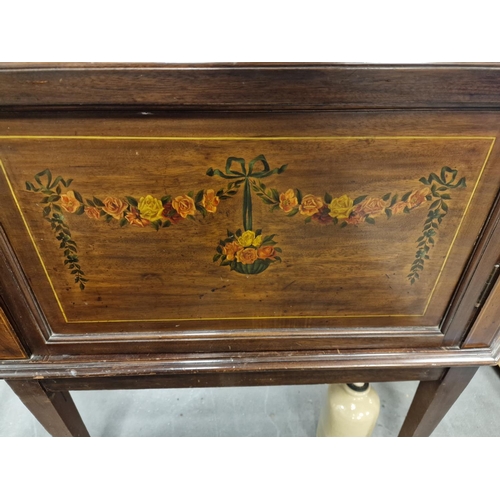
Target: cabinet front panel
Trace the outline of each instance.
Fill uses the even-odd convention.
[[[111,120],[69,119],[59,122],[3,122],[0,149],[1,220],[53,334],[67,335],[148,333],[150,338],[203,339],[221,333],[229,339],[253,332],[265,341],[266,336],[289,338],[314,330],[317,336],[343,328],[438,328],[500,185],[495,143],[497,118],[460,120],[453,116],[372,114],[361,127],[360,114],[250,115],[218,117],[129,119]]]

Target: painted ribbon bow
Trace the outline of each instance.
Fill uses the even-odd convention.
[[[261,154],[251,160],[248,164],[248,170],[245,164],[244,158],[230,157],[226,160],[225,173],[218,169],[209,168],[206,173],[209,176],[217,175],[225,179],[236,179],[235,186],[238,187],[244,182],[243,209],[243,225],[245,231],[252,230],[252,204],[251,195],[250,178],[256,178],[261,179],[276,174],[282,174],[287,168],[286,164],[271,170],[265,156]],[[254,165],[259,162],[263,163],[263,169],[259,171],[254,171]],[[241,169],[240,171],[231,169],[233,162],[238,163]]]

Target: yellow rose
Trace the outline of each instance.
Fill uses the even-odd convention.
[[[147,197],[141,197],[138,204],[138,208],[140,212],[141,217],[152,222],[162,218],[163,206],[161,200],[157,199],[150,195],[145,196]]]
[[[253,248],[246,248],[237,252],[236,255],[237,262],[239,262],[243,264],[252,264],[258,259],[257,250]]]
[[[256,237],[252,243],[252,247],[253,246],[256,248],[260,247],[262,243],[262,239],[263,239],[262,235],[260,235]]]
[[[321,198],[310,194],[303,197],[301,205],[299,207],[299,212],[303,215],[307,216],[311,216],[319,212],[319,210],[324,206],[323,202]]]
[[[186,195],[176,196],[172,202],[173,207],[182,218],[188,217],[189,215],[194,216],[196,213],[195,204],[194,200],[190,197]]]
[[[347,219],[353,210],[353,200],[346,195],[336,198],[334,198],[328,206],[331,218],[336,218],[340,220]]]
[[[215,213],[220,202],[220,201],[219,197],[215,195],[215,191],[213,189],[210,189],[206,190],[203,196],[201,204],[209,213]]]
[[[248,247],[252,245],[255,239],[255,233],[252,231],[245,231],[238,239],[239,244],[243,246],[244,247]]]

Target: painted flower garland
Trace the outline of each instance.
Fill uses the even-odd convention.
[[[80,265],[77,244],[74,240],[66,220],[67,214],[85,215],[92,220],[117,221],[121,227],[130,226],[141,228],[151,227],[157,231],[188,219],[195,220],[197,216],[216,215],[221,201],[231,198],[243,187],[243,228],[233,232],[227,230],[227,238],[220,240],[212,260],[241,274],[258,274],[266,270],[270,265],[281,262],[281,248],[277,247],[274,234],[266,236],[262,234],[262,229],[253,230],[252,203],[252,192],[273,211],[280,211],[289,217],[302,216],[305,223],[316,222],[323,225],[337,225],[341,228],[363,224],[375,224],[375,219],[384,214],[388,219],[395,215],[408,214],[430,202],[428,215],[424,223],[422,234],[417,240],[417,250],[408,278],[412,285],[419,279],[440,226],[449,209],[447,202],[451,197],[448,191],[466,187],[465,177],[457,180],[458,171],[447,166],[441,169],[440,175],[433,173],[418,180],[423,186],[408,191],[400,197],[390,192],[380,197],[363,195],[353,198],[346,194],[334,197],[327,192],[323,197],[312,194],[305,194],[298,188],[290,188],[281,193],[275,189],[266,186],[261,179],[286,172],[287,165],[272,169],[263,155],[259,155],[247,164],[243,158],[231,157],[227,159],[225,171],[209,168],[206,175],[221,177],[230,181],[225,188],[194,191],[176,196],[168,195],[158,198],[150,194],[137,198],[131,196],[119,197],[107,196],[103,199],[95,197],[84,199],[78,191],[69,188],[74,179],[65,180],[59,175],[54,180],[49,168],[34,176],[35,182],[26,182],[26,190],[42,194],[42,217],[49,222],[63,251],[64,262],[82,291],[88,281]]]

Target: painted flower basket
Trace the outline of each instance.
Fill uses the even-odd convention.
[[[224,240],[220,241],[213,258],[214,262],[220,261],[220,266],[229,266],[231,270],[241,274],[258,274],[264,272],[272,263],[281,262],[281,258],[277,254],[282,252],[273,239],[275,235],[263,236],[261,230],[254,231],[248,230],[244,232],[240,229],[233,233],[228,230],[228,237]]]

